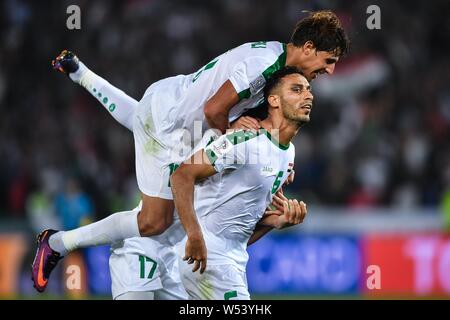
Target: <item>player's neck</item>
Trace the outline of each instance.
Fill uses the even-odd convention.
[[[299,123],[288,121],[277,121],[269,116],[268,118],[260,122],[261,127],[268,131],[280,144],[285,145],[289,145],[294,136],[298,133],[300,127]]]
[[[300,67],[299,54],[302,50],[301,48],[297,47],[292,43],[288,43],[286,49],[286,66],[291,66],[299,68]]]

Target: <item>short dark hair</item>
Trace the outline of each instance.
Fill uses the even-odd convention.
[[[275,72],[268,78],[264,88],[264,101],[267,105],[268,103],[268,96],[272,93],[274,89],[278,87],[282,81],[283,78],[289,75],[294,74],[298,74],[304,77],[306,77],[305,76],[301,70],[295,67],[289,66],[285,66]]]
[[[264,102],[260,106],[250,109],[241,116],[250,116],[257,119],[262,120],[268,117],[268,97],[273,91],[273,90],[279,86],[283,78],[291,74],[298,74],[304,76],[303,72],[299,69],[295,67],[289,66],[285,66],[273,73],[267,80],[265,86],[263,90],[264,96]]]
[[[322,11],[311,12],[308,16],[298,22],[291,37],[290,42],[299,47],[303,45],[308,41],[312,42],[317,50],[320,51],[332,52],[338,56],[344,56],[348,51],[350,42],[337,16],[332,11]]]

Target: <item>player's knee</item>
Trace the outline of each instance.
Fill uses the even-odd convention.
[[[160,215],[149,212],[141,211],[138,216],[139,231],[142,236],[153,236],[162,234],[173,222],[173,215],[171,214]]]

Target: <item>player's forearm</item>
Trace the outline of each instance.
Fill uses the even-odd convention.
[[[255,229],[249,240],[247,244],[248,247],[257,241],[273,229],[273,227],[259,224],[257,224]]]
[[[275,214],[271,214],[263,217],[258,223],[259,225],[264,226],[265,226],[277,229],[282,229],[283,227],[283,225],[279,215]]]
[[[185,230],[188,237],[196,237],[201,235],[201,229],[196,216],[193,204],[195,178],[189,175],[184,173],[184,170],[179,170],[171,177],[171,183],[175,206],[177,210],[180,220]]]
[[[207,121],[210,128],[214,128],[219,130],[223,133],[225,133],[226,129],[229,128],[229,120],[228,118],[230,109],[239,102],[240,98],[233,85],[230,80],[227,80],[219,89],[206,103],[204,107],[204,113]]]

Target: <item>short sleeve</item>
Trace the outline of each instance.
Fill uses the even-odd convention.
[[[230,75],[229,80],[238,94],[240,99],[247,98],[252,94],[256,93],[251,91],[259,91],[264,87],[265,83],[263,72],[270,66],[271,62],[267,58],[259,56],[254,57],[250,57],[241,62],[237,64],[233,70],[232,74]]]
[[[246,162],[246,151],[245,144],[234,144],[230,138],[230,135],[222,135],[217,139],[209,143],[204,149],[207,156],[210,162],[214,167],[217,172],[221,172],[227,169],[237,169],[243,166]]]

